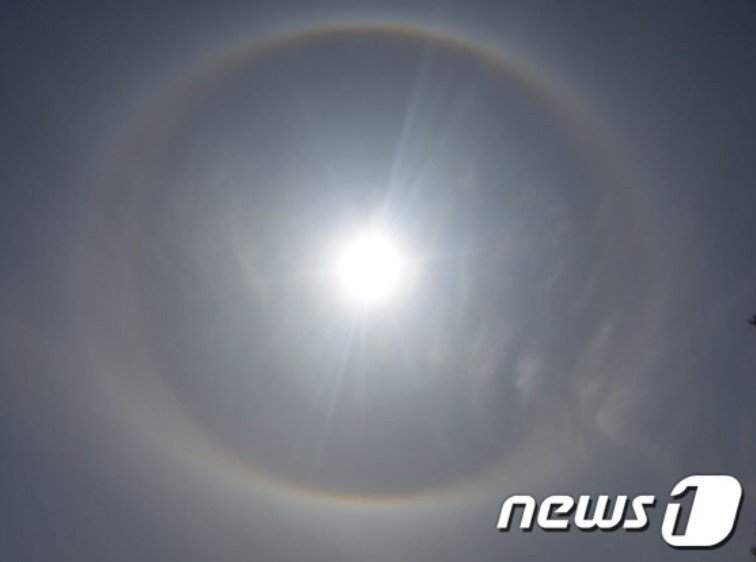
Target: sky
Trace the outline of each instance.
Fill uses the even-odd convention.
[[[299,560],[325,561],[580,560],[744,560],[756,538],[756,329],[746,321],[756,312],[756,161],[756,2],[708,2],[298,1],[218,2],[4,2],[0,8],[0,435],[0,560],[200,561]],[[514,495],[657,495],[644,532],[497,532],[501,502]],[[729,474],[741,481],[744,497],[737,528],[726,545],[706,551],[674,550],[660,536],[661,521],[673,484],[691,474]],[[352,234],[378,225],[399,245],[411,274],[393,297],[374,307],[349,301],[334,274],[334,256]]]

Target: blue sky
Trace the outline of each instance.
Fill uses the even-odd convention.
[[[0,91],[0,335],[0,557],[4,560],[445,560],[560,559],[747,560],[756,516],[755,330],[746,321],[756,310],[756,192],[752,187],[756,144],[755,3],[369,2],[219,2],[52,3],[7,2],[0,9],[3,81]],[[498,510],[506,496],[523,493],[542,498],[551,494],[656,494],[660,500],[644,533],[496,533]],[[719,549],[694,552],[668,548],[659,534],[665,498],[678,479],[697,473],[733,474],[746,496],[734,538]],[[330,248],[348,233],[377,221],[401,243],[417,274],[396,299],[368,313],[345,302],[330,272]]]

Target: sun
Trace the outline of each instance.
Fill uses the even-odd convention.
[[[406,286],[408,279],[408,260],[398,240],[381,227],[370,227],[352,234],[340,246],[337,255],[335,271],[340,292],[351,302],[362,307],[372,307],[385,304],[398,294]]]

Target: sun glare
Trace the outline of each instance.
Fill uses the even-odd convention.
[[[336,272],[341,291],[351,301],[362,306],[372,306],[385,303],[398,293],[407,280],[407,260],[395,239],[381,229],[373,228],[355,234],[341,246],[337,259]]]

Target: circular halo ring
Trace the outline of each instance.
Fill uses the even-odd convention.
[[[109,179],[127,155],[134,155],[135,143],[145,127],[154,127],[156,122],[168,133],[178,120],[217,85],[241,66],[272,52],[330,38],[371,35],[383,38],[397,38],[434,43],[465,54],[488,65],[519,84],[552,116],[575,144],[581,164],[593,174],[627,184],[626,166],[611,148],[615,145],[605,129],[567,92],[557,87],[542,71],[508,53],[501,52],[450,31],[401,23],[347,21],[309,26],[281,32],[264,39],[244,42],[167,85],[141,108],[109,148],[102,167],[95,172],[94,183]],[[320,489],[294,482],[256,466],[226,446],[191,418],[167,384],[154,383],[161,402],[159,414],[143,404],[135,408],[145,390],[125,381],[110,365],[96,364],[92,365],[104,400],[118,400],[116,408],[135,438],[150,440],[162,450],[167,449],[175,462],[194,463],[204,477],[212,477],[237,491],[241,488],[314,501],[380,506],[424,502],[470,493],[495,476],[499,486],[507,475],[500,461],[449,482],[401,493],[360,493],[352,490]],[[632,189],[615,190],[624,205],[638,205]],[[162,380],[159,370],[151,364],[145,371]],[[526,459],[533,451],[526,448],[513,453]],[[100,341],[105,351],[98,354],[101,359],[113,345]],[[529,469],[528,476],[538,475],[547,469]],[[94,341],[103,337],[99,334],[90,336]]]

